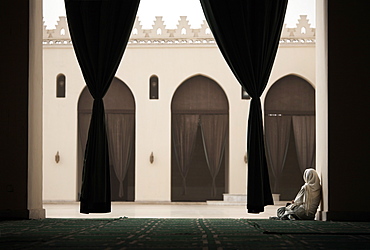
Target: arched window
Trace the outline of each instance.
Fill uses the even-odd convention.
[[[60,31],[60,35],[63,35],[64,37],[65,33],[65,29],[63,27]]]
[[[181,31],[181,35],[186,35],[186,33],[187,33],[185,28],[182,28]]]
[[[149,98],[152,99],[159,99],[159,80],[157,76],[156,75],[152,75],[150,78],[149,85]]]
[[[64,74],[58,74],[56,78],[56,97],[60,98],[64,98],[65,97],[66,89],[66,78]]]
[[[306,29],[307,28],[303,27],[301,29],[301,34],[306,34]]]
[[[138,29],[136,28],[134,28],[132,33],[133,35],[137,35],[138,33]]]
[[[161,35],[162,33],[162,31],[159,27],[157,30],[157,35]]]

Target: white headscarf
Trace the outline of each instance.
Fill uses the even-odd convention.
[[[301,187],[305,190],[303,199],[304,205],[306,211],[306,215],[307,215],[314,204],[316,210],[321,198],[321,189],[320,180],[317,173],[314,169],[310,168],[311,169],[306,169],[303,175],[303,180],[304,178],[305,184]]]
[[[303,180],[304,178],[305,183],[301,188],[294,200],[293,207],[302,207],[306,216],[311,215],[316,213],[317,209],[318,206],[321,200],[321,189],[320,180],[317,173],[314,169],[310,168],[312,169],[306,169],[303,175]]]

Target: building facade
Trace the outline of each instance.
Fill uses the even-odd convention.
[[[370,41],[369,30],[365,29],[370,2],[361,0],[355,1],[338,1],[316,0],[316,58],[315,62],[316,76],[316,163],[322,184],[323,198],[319,210],[320,220],[349,221],[370,221],[370,200],[362,198],[367,197],[368,179],[370,172],[367,155],[370,151],[368,122],[363,115],[369,113],[368,96],[370,85],[368,84],[369,50],[368,45]],[[45,218],[45,210],[43,206],[43,190],[51,186],[43,186],[45,177],[43,163],[44,148],[43,131],[43,91],[42,0],[20,0],[18,1],[0,1],[1,22],[0,27],[2,34],[1,56],[2,86],[0,108],[2,113],[0,125],[1,150],[0,181],[2,188],[0,192],[0,218],[5,219],[36,219]],[[73,180],[69,182],[73,185]]]
[[[128,145],[125,150],[130,159],[123,163],[122,158],[110,161],[126,167],[116,169],[111,167],[112,191],[112,200],[147,202],[230,200],[236,202],[245,202],[247,189],[246,130],[249,105],[249,98],[233,75],[222,56],[206,22],[198,29],[191,29],[185,16],[180,18],[176,29],[166,29],[162,17],[157,17],[151,29],[142,29],[140,22],[136,19],[130,40],[111,87],[105,98],[107,117],[117,117],[133,128],[126,134],[135,135],[130,138],[123,136],[122,140]],[[44,27],[43,42],[43,201],[77,201],[81,184],[82,158],[88,125],[91,100],[74,53],[65,16],[61,17],[55,29],[48,30]],[[290,116],[315,115],[315,107],[310,104],[315,103],[315,54],[315,32],[306,16],[301,16],[296,27],[290,28],[284,26],[276,59],[268,84],[261,98],[265,115],[265,122],[272,118]],[[274,193],[281,193],[283,199],[290,199],[297,191],[302,182],[300,168],[302,164],[297,156],[298,144],[294,138],[294,130],[289,128],[290,144],[291,148],[280,154],[287,155],[287,163],[279,168],[274,166],[273,157],[269,155],[269,172]],[[176,148],[177,117],[196,119],[197,124],[193,133],[193,149],[187,164],[181,164],[180,150]],[[211,156],[207,154],[205,134],[207,118],[219,121],[221,116],[226,117],[223,124],[222,136],[218,139],[223,142],[218,152],[219,165],[213,169],[207,161]],[[299,85],[296,95],[290,94],[292,103],[284,104],[278,100],[287,99],[285,88]],[[289,107],[296,104],[297,100],[303,107],[293,112]],[[297,181],[290,185],[276,184],[278,177],[281,183],[293,179]],[[309,95],[306,103],[299,102]],[[117,138],[117,131],[110,137]]]

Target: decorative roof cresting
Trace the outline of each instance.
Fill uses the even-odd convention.
[[[138,16],[136,18],[128,44],[129,45],[145,45],[149,46],[158,45],[195,45],[216,46],[215,41],[207,22],[204,20],[199,29],[193,29],[189,24],[186,16],[181,16],[178,22],[176,29],[167,29],[161,16],[157,16],[155,19],[151,29],[143,29]],[[295,28],[288,28],[285,23],[281,33],[280,46],[285,46],[310,45],[315,44],[315,28],[312,28],[306,15],[301,15]],[[43,28],[43,45],[71,45],[71,40],[68,28],[66,16],[60,16],[55,29],[47,29],[45,24]]]

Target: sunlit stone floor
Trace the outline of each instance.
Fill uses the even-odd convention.
[[[259,214],[248,214],[245,205],[227,205],[200,203],[148,203],[126,202],[112,202],[112,212],[100,214],[83,214],[79,213],[79,202],[61,203],[44,203],[44,208],[46,211],[46,218],[117,218],[121,217],[136,218],[241,218],[262,219],[266,219],[270,216],[275,216],[277,208],[285,205],[286,201],[280,201],[271,206],[266,206],[264,212]]]

